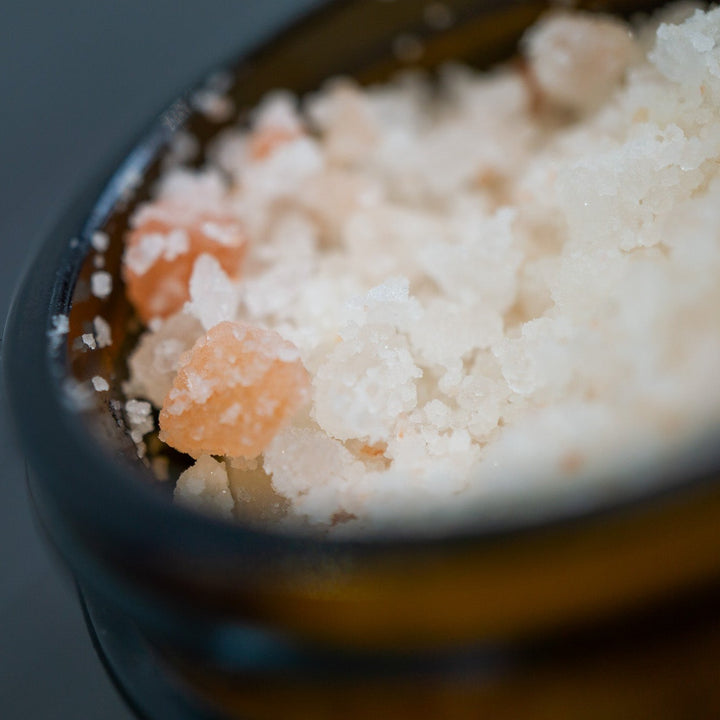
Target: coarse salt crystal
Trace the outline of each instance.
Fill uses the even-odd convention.
[[[107,381],[103,377],[99,376],[94,376],[91,381],[94,388],[97,392],[101,392],[108,391],[110,387]]]
[[[107,321],[100,316],[96,316],[93,320],[93,324],[95,335],[95,339],[99,348],[109,347],[112,343],[111,327]]]
[[[106,252],[109,247],[110,240],[108,234],[101,231],[97,231],[92,234],[91,238],[91,242],[92,246],[98,253],[102,253]]]
[[[105,271],[97,271],[91,275],[91,290],[92,294],[101,299],[107,298],[112,293],[113,281],[111,274]]]
[[[51,320],[52,326],[48,331],[48,338],[52,349],[55,350],[58,348],[69,331],[69,319],[67,315],[61,314],[55,314]]]
[[[145,453],[145,448],[142,442],[145,435],[156,429],[152,415],[152,406],[149,402],[132,399],[125,402],[125,411],[129,426],[131,439],[135,442],[138,447],[138,454],[142,457]]]

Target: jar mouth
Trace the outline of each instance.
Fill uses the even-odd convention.
[[[644,508],[689,492],[714,486],[720,473],[720,429],[712,428],[681,452],[657,464],[627,469],[599,488],[581,487],[574,494],[551,483],[548,491],[498,501],[468,518],[455,517],[445,526],[426,532],[399,529],[355,539],[316,538],[215,521],[171,504],[146,469],[137,462],[133,445],[127,441],[112,400],[85,410],[78,406],[77,383],[87,382],[97,368],[69,345],[100,310],[95,298],[81,298],[80,288],[91,273],[92,236],[99,231],[119,234],[131,208],[144,197],[157,177],[171,137],[186,126],[207,140],[223,129],[192,112],[186,98],[172,104],[114,173],[97,199],[98,183],[87,190],[56,228],[27,275],[8,321],[5,350],[6,384],[22,440],[33,467],[60,507],[104,535],[113,535],[122,545],[140,548],[169,542],[164,552],[175,554],[193,548],[193,553],[223,554],[221,548],[261,547],[268,552],[323,551],[335,548],[364,552],[495,541]],[[132,317],[124,299],[109,307],[117,340],[114,350],[95,356],[103,368],[117,373],[122,359],[117,349],[127,350],[132,334]],[[251,73],[269,74],[278,62],[272,58],[273,42],[242,62],[233,73],[235,88],[247,83],[256,94],[264,90]],[[337,15],[357,2],[326,3],[304,24],[307,29],[328,13]],[[388,73],[392,69],[366,54],[353,62],[373,67],[366,75]],[[290,51],[304,31],[302,25],[274,42]],[[119,242],[107,257],[114,282],[119,283]],[[59,318],[69,318],[71,336],[53,335]],[[521,20],[523,26],[543,8],[532,6]],[[458,2],[458,14],[469,13],[472,3]],[[498,11],[498,3],[488,3],[485,12]],[[302,92],[302,82],[317,85],[313,79],[298,80]]]

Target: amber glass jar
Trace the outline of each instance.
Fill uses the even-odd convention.
[[[182,99],[165,114],[107,182],[90,187],[51,236],[17,296],[7,329],[5,352],[7,389],[31,468],[29,482],[38,513],[59,553],[73,572],[99,652],[132,706],[146,718],[246,718],[250,719],[403,718],[620,718],[647,719],[720,717],[720,435],[716,429],[672,464],[581,503],[557,497],[527,513],[510,509],[433,538],[375,537],[349,542],[285,535],[203,518],[171,503],[166,490],[136,458],[121,412],[124,359],[139,329],[122,290],[119,267],[127,218],[157,178],[172,134],[185,126],[206,144],[224,126],[193,114]],[[241,114],[276,86],[309,92],[335,74],[351,74],[363,82],[386,79],[404,63],[393,51],[399,34],[419,39],[425,50],[417,62],[429,68],[453,57],[482,67],[511,56],[522,32],[546,9],[546,2],[449,0],[443,4],[453,23],[428,23],[423,2],[344,0],[325,4],[302,22],[244,58],[233,70],[231,93]],[[112,238],[105,265],[114,277],[115,291],[104,301],[87,292],[95,253],[89,238],[100,229]],[[114,343],[93,353],[81,353],[76,342],[98,313],[110,321]],[[113,379],[106,400],[84,399],[77,389],[97,374]],[[606,2],[588,7],[623,14],[651,8],[656,2]],[[67,314],[69,334],[47,333]]]

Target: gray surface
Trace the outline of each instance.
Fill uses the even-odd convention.
[[[117,3],[93,0],[6,0],[0,6],[0,316],[4,319],[12,292],[22,270],[71,198],[120,149],[125,148],[163,107],[208,68],[233,54],[242,46],[269,33],[280,22],[313,4],[313,0],[125,0]],[[5,469],[0,484],[0,716],[5,720],[55,720],[83,718],[94,720],[127,720],[131,716],[114,691],[92,649],[69,578],[61,573],[33,523],[24,483],[24,464],[10,431],[4,397],[0,396],[0,465]]]

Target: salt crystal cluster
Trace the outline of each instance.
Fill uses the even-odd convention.
[[[720,415],[720,233],[720,9],[705,11],[684,3],[635,26],[600,15],[558,11],[544,18],[522,42],[524,61],[483,73],[452,65],[440,70],[439,89],[418,73],[402,76],[387,85],[362,89],[349,80],[336,80],[300,104],[290,93],[273,93],[255,110],[249,127],[222,132],[203,171],[167,170],[155,200],[137,209],[124,258],[129,296],[149,326],[131,357],[128,393],[160,408],[161,438],[198,459],[177,483],[177,500],[218,514],[352,534],[415,520],[432,527],[443,517],[478,512],[498,498],[527,498],[536,491],[597,492],[618,466],[670,452]],[[134,410],[136,434],[146,429],[148,417]]]

